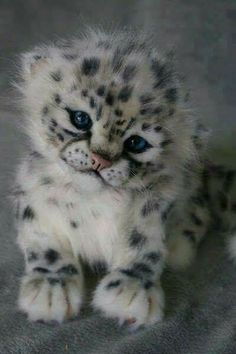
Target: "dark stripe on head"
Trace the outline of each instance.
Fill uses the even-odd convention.
[[[118,100],[122,101],[123,102],[127,102],[131,96],[132,92],[132,87],[128,86],[123,87],[120,91],[118,96]]]
[[[98,58],[94,57],[89,57],[91,58],[85,58],[82,63],[82,73],[87,76],[93,76],[98,72],[100,65],[100,60]]]
[[[127,82],[133,79],[135,75],[137,70],[136,66],[132,64],[128,64],[124,69],[123,74],[122,72],[122,77],[125,82]]]
[[[112,106],[114,102],[114,97],[112,93],[110,92],[109,91],[106,97],[105,101],[108,105]]]
[[[102,96],[100,97],[104,96],[106,87],[104,86],[106,85],[103,85],[99,86],[96,92],[98,96]]]
[[[165,93],[165,98],[169,101],[167,102],[174,103],[176,102],[178,97],[177,93],[177,89],[175,88],[169,88],[171,89],[167,89]]]

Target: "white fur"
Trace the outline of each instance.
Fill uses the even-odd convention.
[[[25,113],[25,129],[31,140],[32,148],[37,151],[24,159],[18,172],[16,198],[18,214],[18,242],[26,258],[26,273],[22,281],[19,303],[20,308],[27,313],[31,320],[56,320],[60,322],[77,314],[81,306],[83,295],[83,278],[80,263],[81,258],[92,265],[97,261],[105,261],[111,273],[105,276],[95,291],[93,305],[104,312],[106,316],[118,317],[120,321],[130,320],[135,328],[141,325],[155,323],[163,318],[164,297],[159,281],[165,263],[166,253],[164,214],[172,202],[176,202],[178,214],[183,214],[185,205],[199,184],[198,175],[202,165],[198,161],[198,152],[192,140],[196,125],[185,105],[180,86],[168,62],[146,42],[126,33],[108,35],[94,32],[81,39],[57,46],[45,46],[37,48],[23,57],[22,83],[19,88],[23,95],[22,105]],[[170,247],[175,251],[168,263],[188,264],[194,252],[192,245],[187,239],[181,239],[181,231]],[[124,152],[124,141],[134,135],[139,135],[151,144],[145,152],[137,154]],[[84,111],[91,117],[92,125],[89,137],[77,128],[71,120],[70,111]],[[102,170],[99,179],[92,169],[91,153],[95,151],[105,154],[113,163],[111,167]],[[60,268],[72,264],[77,275],[66,274],[63,285],[50,283],[49,277],[60,277]],[[83,70],[85,60],[90,60],[96,73],[90,76],[85,72],[91,69],[89,65]],[[158,76],[165,68],[165,86],[157,85]],[[188,180],[189,185],[186,193],[186,164],[191,165],[191,176]],[[108,290],[106,284],[117,279],[122,285]],[[196,243],[200,242],[206,226],[205,222],[202,228],[195,228],[199,235]],[[96,94],[101,85],[105,85],[107,97]],[[119,69],[114,69],[114,63],[123,49]],[[121,92],[131,88],[131,94],[122,100]],[[124,275],[123,269],[133,272],[130,276]],[[37,260],[29,260],[29,255],[36,254]],[[191,224],[186,215],[183,223]],[[51,249],[53,254],[47,259],[47,254]],[[130,70],[134,66],[135,78]],[[175,103],[175,88],[178,96]],[[96,70],[96,59],[100,69]],[[98,44],[105,41],[105,47]],[[132,77],[127,79],[127,71]],[[203,211],[194,209],[198,214]]]

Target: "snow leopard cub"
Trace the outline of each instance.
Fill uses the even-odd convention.
[[[142,325],[152,324],[162,319],[164,307],[164,295],[159,281],[166,261],[175,266],[181,266],[189,263],[209,224],[206,200],[202,196],[202,160],[200,156],[202,142],[201,131],[187,108],[178,79],[170,61],[159,54],[145,38],[140,38],[128,33],[107,34],[99,32],[90,32],[80,39],[37,48],[31,52],[24,55],[19,88],[23,96],[22,106],[25,112],[25,129],[31,140],[32,150],[20,166],[15,194],[17,213],[18,243],[25,256],[25,274],[22,280],[18,306],[28,315],[30,320],[56,321],[60,322],[74,317],[79,313],[84,297],[83,273],[80,261],[86,261],[92,267],[99,261],[106,265],[107,273],[97,286],[92,303],[108,317],[113,317],[136,328]]]

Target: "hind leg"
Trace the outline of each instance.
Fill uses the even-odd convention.
[[[172,268],[177,269],[182,269],[190,265],[195,256],[198,246],[201,241],[204,237],[208,228],[210,221],[210,214],[208,209],[206,203],[203,198],[196,197],[192,197],[189,201],[185,208],[181,211],[177,211],[173,221],[169,227],[168,232],[167,243],[168,253],[167,262]]]

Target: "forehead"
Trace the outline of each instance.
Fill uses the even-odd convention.
[[[167,62],[157,55],[157,53],[153,54],[145,42],[124,36],[118,37],[93,34],[88,38],[69,43],[49,49],[49,66],[45,72],[46,77],[44,81],[50,90],[59,93],[66,102],[74,108],[90,109],[92,116],[98,121],[108,121],[113,121],[119,128],[128,122],[149,120],[152,122],[159,119],[163,116],[173,114],[175,104],[178,98],[178,93],[171,70]]]

